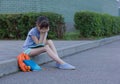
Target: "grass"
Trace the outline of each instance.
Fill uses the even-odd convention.
[[[72,32],[66,32],[63,38],[65,40],[79,40],[80,39],[79,32],[80,31],[76,31]]]
[[[86,37],[88,38],[80,36],[79,31],[77,30],[73,32],[66,32],[63,38],[63,40],[98,40],[104,38],[106,37],[94,37],[96,36]]]

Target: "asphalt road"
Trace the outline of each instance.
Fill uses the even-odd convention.
[[[0,78],[0,84],[120,84],[120,41],[119,41],[109,44],[96,48],[82,52],[63,58],[66,62],[70,63],[75,66],[76,66],[76,70],[61,70],[54,67],[55,62],[53,62],[46,64],[42,65],[43,68],[46,68],[46,70],[44,70],[36,72],[20,72],[6,76]]]

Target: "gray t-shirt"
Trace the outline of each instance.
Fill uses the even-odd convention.
[[[26,39],[23,45],[23,50],[26,50],[30,47],[28,46],[33,46],[37,44],[32,40],[31,36],[36,36],[39,40],[40,36],[40,33],[37,28],[38,27],[35,27],[33,28],[29,31]]]

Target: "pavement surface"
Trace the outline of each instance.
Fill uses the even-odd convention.
[[[76,70],[62,70],[55,68],[55,62],[51,62],[40,66],[47,69],[45,70],[34,72],[20,72],[5,76],[1,78],[0,79],[0,84],[120,84],[120,40],[117,41],[109,44],[103,45],[96,48],[90,49],[86,51],[77,53],[63,58],[63,60],[64,60],[69,63],[75,66],[76,66]]]
[[[22,48],[24,41],[20,40],[0,40],[0,62],[3,61],[5,61],[9,59],[15,58],[23,51]],[[91,41],[87,40],[89,41],[85,40],[83,41],[54,41],[54,43],[57,49],[60,49],[68,47],[73,45],[74,43],[74,45],[79,44],[80,45],[85,44],[91,42],[93,41]]]
[[[17,40],[0,40],[0,77],[2,77],[2,76],[17,72],[19,71],[19,70],[16,57],[22,52],[23,52],[22,47],[22,46],[24,42],[25,41]],[[57,49],[59,56],[62,57],[70,55],[74,53],[88,49],[94,47],[98,46],[96,44],[95,46],[93,42],[95,41],[84,40],[86,41],[53,41]],[[47,56],[49,55],[45,54],[47,53],[43,53],[35,57],[31,57],[31,59],[32,59],[38,63],[39,64],[47,63],[48,62],[53,60]],[[90,45],[88,44],[92,44],[92,46]]]

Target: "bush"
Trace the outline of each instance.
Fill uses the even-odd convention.
[[[48,17],[48,18],[50,22],[50,29],[48,38],[54,39],[63,38],[63,36],[65,32],[65,26],[64,17],[63,19],[62,15],[54,13],[48,12],[42,12],[40,13],[32,13],[16,14],[0,14],[0,35],[1,33],[0,39],[25,39],[28,32],[31,28],[35,26],[35,22],[38,16],[42,16],[43,15],[47,17]]]
[[[76,12],[74,16],[75,26],[75,28],[79,30],[80,37],[81,36],[86,37],[90,37],[94,36],[99,37],[104,36],[108,36],[115,35],[120,33],[119,30],[120,32],[120,18],[116,16],[117,17],[106,14],[101,14],[93,12],[86,11],[82,11],[80,12]]]

